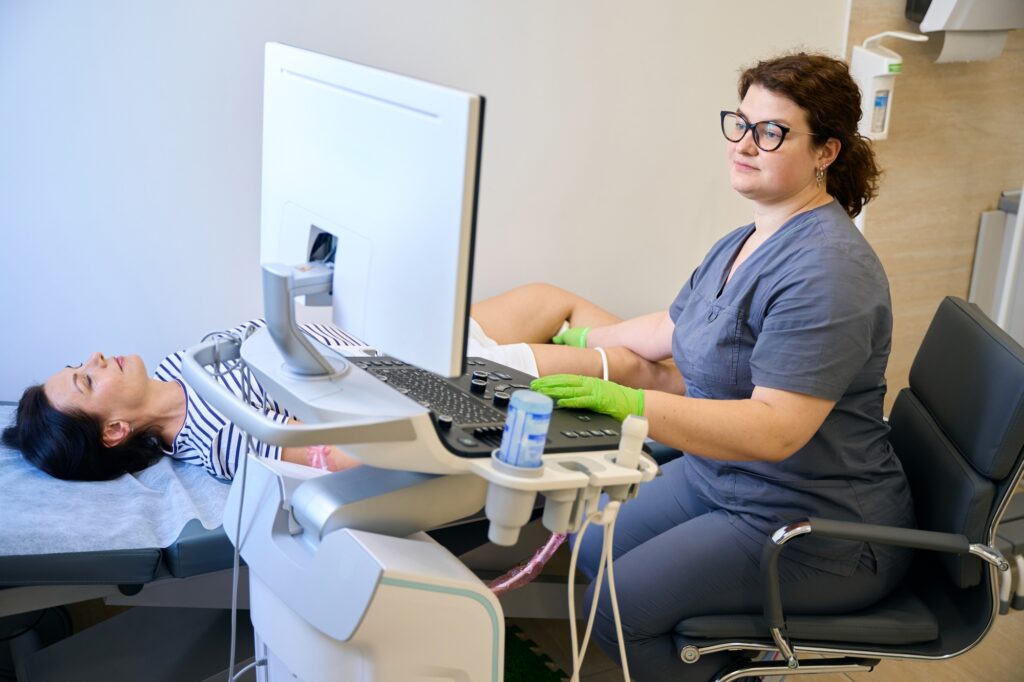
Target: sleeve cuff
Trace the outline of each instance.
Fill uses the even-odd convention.
[[[794,392],[830,400],[837,401],[844,395],[846,388],[822,381],[818,378],[802,377],[755,370],[752,374],[752,383],[757,387],[769,388]]]

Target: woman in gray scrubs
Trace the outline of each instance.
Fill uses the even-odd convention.
[[[615,576],[629,668],[637,680],[706,680],[735,660],[732,654],[709,655],[690,665],[680,662],[672,628],[683,618],[705,614],[758,613],[763,608],[759,556],[766,536],[782,525],[809,516],[902,526],[914,525],[909,489],[890,445],[882,415],[892,322],[888,280],[876,255],[851,220],[875,193],[878,173],[870,146],[857,133],[861,96],[844,63],[825,56],[797,54],[759,63],[741,74],[738,110],[721,113],[731,186],[752,203],[754,221],[729,233],[712,248],[666,311],[591,330],[571,330],[559,340],[587,347],[623,346],[654,362],[672,356],[685,380],[686,396],[650,389],[642,391],[588,377],[558,375],[535,380],[534,387],[558,399],[558,405],[587,407],[623,418],[630,413],[647,416],[651,437],[686,453],[621,510],[615,534]],[[909,552],[884,546],[809,537],[787,546],[780,564],[784,605],[790,613],[841,612],[868,606],[892,589],[908,568]],[[619,658],[611,609],[606,590],[600,597],[595,637],[610,657]],[[593,575],[598,563],[602,532],[596,530],[581,538],[581,564]]]

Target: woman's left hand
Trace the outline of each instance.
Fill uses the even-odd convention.
[[[556,400],[557,407],[587,409],[609,415],[621,421],[630,415],[644,416],[644,395],[642,390],[629,388],[609,381],[586,376],[567,374],[559,374],[538,378],[531,382],[530,388]]]

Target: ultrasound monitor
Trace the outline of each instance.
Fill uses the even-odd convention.
[[[306,297],[306,304],[331,304],[334,323],[386,354],[441,375],[458,376],[464,372],[484,97],[272,42],[266,46],[262,174],[261,263],[294,266],[313,260],[333,264],[331,294]]]

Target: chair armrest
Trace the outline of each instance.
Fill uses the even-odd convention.
[[[778,558],[784,546],[789,540],[812,532],[820,536],[960,554],[974,554],[1002,571],[1009,570],[1009,564],[997,549],[981,544],[972,544],[965,535],[817,518],[812,517],[780,528],[766,541],[762,552],[761,567],[764,584],[764,606],[765,618],[770,628],[782,629],[785,624],[781,602],[781,592],[778,575]]]
[[[816,535],[833,538],[854,540],[960,554],[969,553],[970,543],[965,535],[898,527],[809,517],[807,521]]]

